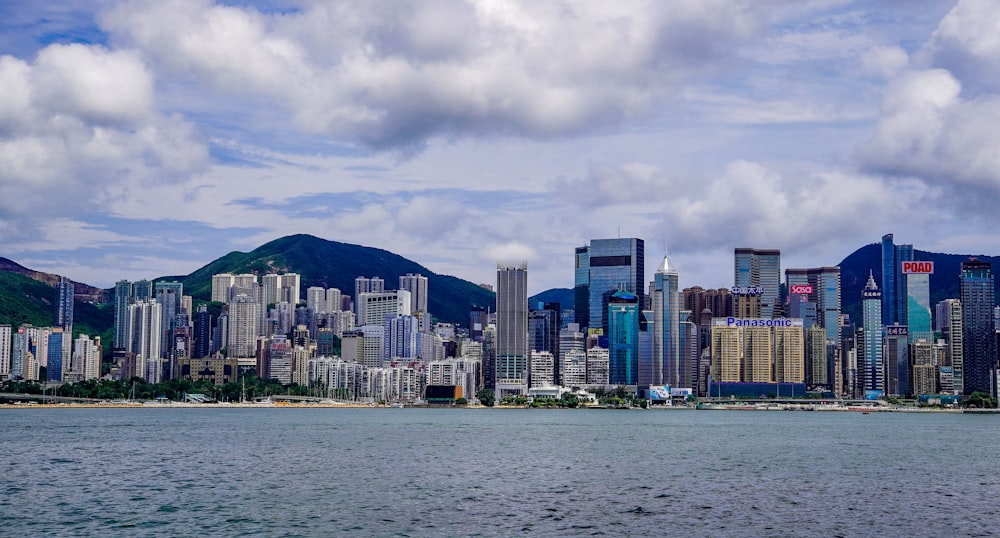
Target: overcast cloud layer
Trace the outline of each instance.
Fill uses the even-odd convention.
[[[731,286],[733,247],[781,248],[785,268],[829,265],[889,232],[922,250],[999,254],[1000,136],[1000,5],[997,1],[921,2],[818,1],[534,2],[510,0],[381,2],[269,1],[250,6],[199,1],[5,2],[0,29],[0,256],[96,285],[189,272],[232,250],[247,250],[285,234],[301,233],[392,250],[441,273],[492,283],[497,261],[529,261],[529,291],[572,286],[573,248],[597,237],[644,237],[649,278],[666,250],[681,274],[681,286]]]

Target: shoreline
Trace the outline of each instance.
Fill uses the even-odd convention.
[[[237,409],[284,408],[305,409],[309,408],[322,409],[381,409],[400,408],[397,406],[360,403],[322,402],[228,403],[188,403],[174,402],[168,403],[140,402],[128,403],[116,402],[114,403],[44,403],[0,404],[0,410],[9,409]],[[803,408],[789,408],[750,406],[723,406],[707,408],[683,407],[667,407],[650,409],[638,408],[610,408],[595,406],[583,406],[572,409],[588,410],[669,411],[742,411],[771,412],[775,411],[796,412],[842,412],[857,413],[865,415],[873,413],[935,413],[958,414],[1000,414],[1000,409],[952,409],[930,408],[878,408],[839,407],[833,406],[813,409]],[[434,406],[420,405],[402,407],[409,409],[569,409],[572,408],[534,408],[519,406],[498,406],[490,407],[479,405],[447,406]]]

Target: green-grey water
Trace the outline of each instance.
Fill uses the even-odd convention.
[[[1000,533],[1000,418],[996,415],[806,412],[391,409],[144,408],[140,409],[25,409],[0,411],[0,448],[3,483],[0,495],[0,535],[7,536],[341,536],[677,535],[688,536],[991,536]]]

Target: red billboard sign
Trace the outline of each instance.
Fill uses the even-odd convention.
[[[931,274],[934,272],[933,267],[933,261],[902,261],[902,274]]]
[[[797,295],[807,295],[813,293],[813,285],[792,285],[789,290],[790,294]]]

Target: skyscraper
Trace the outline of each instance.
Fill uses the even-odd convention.
[[[738,288],[760,288],[758,297],[760,317],[770,319],[781,313],[780,296],[780,250],[772,249],[735,248],[734,253],[734,286]]]
[[[575,248],[574,287],[574,322],[578,323],[581,327],[585,327],[590,319],[590,313],[589,304],[590,299],[589,290],[590,268],[590,246],[583,246]]]
[[[909,365],[911,340],[908,335],[908,326],[894,324],[885,327],[885,334],[883,350],[883,358],[885,365],[885,390],[887,395],[900,396],[906,396],[910,390],[910,372]]]
[[[871,272],[868,281],[862,292],[863,328],[863,344],[861,362],[858,368],[859,383],[863,391],[870,390],[885,391],[882,331],[882,317],[881,313],[882,297]]]
[[[882,308],[882,325],[889,325],[898,322],[895,307],[895,288],[896,284],[895,261],[895,256],[896,252],[894,242],[894,237],[892,233],[883,235],[881,243],[882,251]]]
[[[128,333],[128,326],[129,306],[132,302],[133,296],[133,290],[132,283],[126,280],[117,281],[114,290],[114,340],[113,345],[116,350],[126,349],[130,336]]]
[[[538,305],[542,308],[530,310],[528,322],[529,336],[529,351],[549,352],[555,360],[552,384],[561,385],[561,379],[558,364],[560,354],[559,343],[559,333],[561,325],[561,315],[559,303],[546,303]]]
[[[608,321],[608,299],[620,289],[636,295],[639,305],[644,304],[644,240],[635,238],[619,238],[617,239],[592,239],[588,251],[588,269],[587,286],[589,298],[588,305],[589,313],[588,328],[593,329],[606,329]]]
[[[957,299],[947,299],[937,304],[937,323],[947,343],[946,366],[952,368],[952,386],[955,394],[963,394],[964,373],[963,326],[963,310],[961,301]]]
[[[815,304],[815,323],[825,330],[827,340],[836,342],[840,341],[840,318],[841,290],[840,267],[827,267],[796,269],[787,269],[785,273],[790,305],[793,296],[800,295],[806,302]],[[793,314],[791,317],[800,317]]]
[[[69,353],[63,353],[70,343],[71,333],[65,332],[60,328],[53,328],[48,337],[48,354],[46,368],[46,382],[62,382],[64,369],[68,370],[70,359]]]
[[[680,344],[680,324],[681,296],[678,290],[679,278],[677,270],[666,255],[655,273],[651,288],[653,339],[651,383],[655,385],[667,384],[673,387],[684,387],[690,383],[690,365],[685,363]]]
[[[181,306],[183,291],[183,283],[176,281],[171,282],[156,282],[154,286],[156,302],[162,306],[162,320],[160,350],[163,357],[170,357],[174,349],[174,341],[173,336],[178,326],[178,314],[182,313]]]
[[[74,287],[72,282],[64,277],[60,277],[58,285],[58,294],[56,318],[56,326],[67,332],[72,332],[74,308]]]
[[[922,339],[929,344],[933,339],[929,285],[929,276],[933,271],[933,262],[922,262],[904,261],[899,276],[905,283],[905,293],[906,325],[908,329],[908,340],[910,344]]]
[[[216,274],[212,276],[212,283],[211,300],[214,302],[227,302],[229,298],[229,290],[233,285],[234,287],[235,279],[234,275],[227,273],[220,274]]]
[[[160,347],[162,335],[162,306],[154,299],[142,299],[129,306],[128,330],[130,337],[126,350],[134,355],[133,362],[127,369],[129,376],[136,376],[144,378],[149,383],[158,383],[162,372],[161,351]]]
[[[261,307],[255,299],[245,294],[237,294],[228,303],[227,329],[226,334],[227,338],[226,347],[228,357],[243,358],[255,357],[256,353],[257,325]]]
[[[195,340],[192,351],[192,358],[196,359],[208,356],[212,351],[212,341],[211,337],[212,321],[211,315],[208,311],[207,306],[203,304],[198,306],[194,321],[194,336]]]
[[[635,386],[638,382],[639,344],[639,301],[638,296],[625,290],[620,290],[608,297],[608,323],[607,327],[609,362],[609,383],[615,385]]]
[[[523,394],[527,391],[528,375],[528,343],[527,264],[523,263],[517,267],[498,264],[496,306],[496,393],[497,399],[509,394]]]
[[[0,324],[0,380],[5,380],[10,379],[11,371],[11,356],[12,334],[12,327],[8,324]]]
[[[963,379],[963,394],[979,391],[988,393],[996,397],[995,379],[997,366],[997,349],[995,331],[993,320],[994,296],[994,279],[989,262],[972,259],[961,264],[960,291],[962,307],[963,349],[964,374]]]

